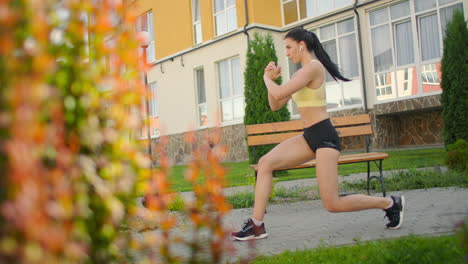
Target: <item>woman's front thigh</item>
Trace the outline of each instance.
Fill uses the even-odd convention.
[[[316,159],[317,163],[316,168],[317,181],[322,201],[325,203],[333,199],[337,199],[339,194],[338,175],[338,161],[340,152],[334,149],[330,148],[321,148],[317,150],[317,155]]]
[[[273,170],[281,168],[285,168],[294,166],[299,165],[315,158],[315,154],[310,148],[302,135],[298,135],[284,141],[278,145],[260,159],[259,164],[259,170],[266,169]]]

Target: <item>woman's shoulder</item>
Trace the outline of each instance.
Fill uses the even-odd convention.
[[[313,60],[303,66],[301,69],[305,69],[303,70],[309,72],[312,74],[323,74],[324,69],[325,69],[321,62],[317,60]]]

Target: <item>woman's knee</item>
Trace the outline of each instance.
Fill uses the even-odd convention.
[[[322,202],[327,211],[334,213],[340,212],[342,211],[341,208],[339,197],[335,197],[337,198],[329,198],[323,199],[322,197]]]
[[[273,171],[273,164],[268,156],[269,155],[265,155],[261,157],[258,163],[258,170],[261,171]]]

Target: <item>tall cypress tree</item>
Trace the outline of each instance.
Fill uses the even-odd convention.
[[[268,101],[268,92],[263,80],[264,67],[271,61],[277,62],[278,60],[275,49],[272,36],[269,34],[263,36],[258,33],[255,33],[252,40],[249,41],[247,56],[247,65],[244,73],[245,87],[245,100],[246,104],[244,120],[245,125],[284,121],[290,120],[290,114],[286,106],[275,112],[270,109]],[[272,149],[275,145],[267,145],[263,146],[256,146],[255,151],[249,146],[249,160],[252,165],[258,163],[259,158]],[[281,76],[275,82],[281,85]]]
[[[468,33],[467,24],[464,19],[463,13],[459,10],[454,11],[453,21],[448,24],[444,41],[442,64],[442,80],[441,84],[443,91],[441,98],[443,109],[442,113],[445,124],[444,133],[445,145],[447,146],[453,143],[459,139],[463,139],[468,141],[468,63]]]

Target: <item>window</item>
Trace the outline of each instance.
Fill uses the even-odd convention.
[[[217,65],[218,75],[219,95],[223,122],[238,121],[242,119],[244,115],[244,107],[243,88],[241,80],[240,62],[240,58],[234,58],[221,61]]]
[[[426,61],[439,58],[441,54],[441,44],[439,38],[440,33],[438,27],[438,21],[437,14],[430,14],[432,15],[427,15],[419,17],[418,20],[419,38],[421,45],[420,47],[422,60]]]
[[[159,135],[159,107],[157,93],[157,87],[155,82],[153,82],[149,84],[150,96],[148,99],[149,103],[149,120],[150,124],[149,125],[151,129],[151,137],[158,137]]]
[[[283,20],[284,26],[289,24],[305,18],[318,16],[336,9],[352,4],[355,1],[351,0],[282,0],[282,4]]]
[[[206,127],[207,125],[207,114],[206,95],[205,84],[204,73],[204,69],[202,68],[195,70],[195,71],[197,95],[197,102],[199,126],[202,127]]]
[[[148,12],[138,17],[136,23],[136,31],[138,32],[143,31],[147,31],[149,34],[150,39],[150,43],[146,51],[146,56],[147,62],[154,62],[156,59],[155,43],[154,38],[153,16],[153,15],[151,10]],[[142,52],[141,47],[139,52]]]
[[[192,7],[193,15],[192,13],[193,19],[193,24],[194,40],[194,44],[198,44],[202,42],[202,31],[201,24],[200,5],[200,0],[192,0]]]
[[[214,11],[216,30],[216,36],[218,36],[237,29],[237,18],[235,0],[214,0],[214,7],[215,11]]]
[[[447,25],[451,20],[453,16],[453,14],[456,9],[463,10],[463,7],[461,3],[458,4],[452,5],[451,5],[440,9],[440,15],[441,27],[442,39],[444,39],[446,34],[446,27]],[[444,0],[439,0],[439,3],[446,2],[455,2],[452,0],[448,0],[450,1]]]
[[[300,16],[300,19],[307,17],[304,13],[300,14],[302,15],[297,14],[300,13],[299,9],[300,11],[301,9],[303,13],[306,9],[307,11],[306,6],[300,6],[303,8],[298,8],[298,5],[297,0],[291,0],[287,1],[283,0],[282,6],[283,8],[283,24],[285,25],[298,21]],[[301,1],[301,4],[304,4],[304,1]]]
[[[153,82],[149,84],[150,95],[149,100],[149,113],[150,117],[155,117],[159,116],[159,108],[157,99],[156,94],[156,84],[157,83]]]
[[[412,37],[413,35],[409,11],[409,2],[403,2],[393,6],[372,12],[369,15],[371,27],[371,33],[373,57],[373,61],[375,76],[375,82],[376,96],[378,100],[382,100],[396,98],[396,88],[394,85],[396,79],[392,71],[395,64],[402,66],[415,63]],[[392,31],[394,34],[395,41],[392,45]]]
[[[441,91],[439,78],[440,72],[440,62],[442,50],[442,41],[445,34],[445,28],[453,14],[454,10],[463,8],[462,3],[452,0],[417,0],[403,2],[381,9],[370,12],[369,17],[371,28],[371,36],[375,82],[377,100],[383,100],[418,95],[431,92]],[[388,82],[385,83],[386,93],[382,92],[380,75],[386,75]],[[419,77],[416,68],[420,73]],[[416,33],[412,28],[416,28]],[[414,14],[411,10],[415,10]]]
[[[409,78],[409,69],[405,69],[403,72],[403,91],[408,91],[409,89],[409,82],[408,84]]]
[[[338,65],[343,75],[352,81],[348,82],[337,82],[327,73],[326,82],[327,108],[330,109],[362,104],[361,87],[358,60],[358,54],[355,31],[354,18],[352,18],[319,28],[316,32],[325,50],[328,54],[333,62]]]
[[[438,72],[436,68],[436,64],[427,64],[422,66],[421,71],[422,83],[425,84],[439,85],[440,84],[440,80],[438,76]]]
[[[384,73],[375,76],[376,80],[375,79],[376,85],[376,93],[378,97],[382,98],[389,97],[393,94],[391,81],[392,82],[391,74],[389,73]]]
[[[159,122],[159,118],[156,116],[152,116],[151,113],[151,107],[152,109],[150,98],[141,97],[140,111],[140,115],[142,123],[142,126],[140,132],[140,136],[143,140],[148,138],[148,133],[151,133],[151,138],[153,138],[159,136],[159,130],[153,128],[158,127]],[[148,106],[148,110],[146,109],[147,105],[147,101],[149,103]],[[151,129],[148,132],[148,124]],[[150,112],[149,118],[148,116],[147,112]]]

